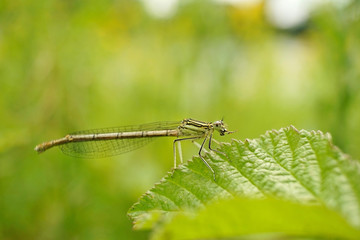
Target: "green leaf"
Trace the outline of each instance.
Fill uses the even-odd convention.
[[[208,239],[231,238],[241,236],[258,235],[263,239],[271,232],[270,239],[277,239],[282,236],[311,237],[313,238],[321,236],[323,238],[360,239],[360,231],[351,226],[338,214],[322,206],[306,205],[275,199],[260,199],[262,200],[234,198],[230,200],[223,200],[209,205],[195,214],[191,214],[181,213],[175,216],[170,222],[153,234],[153,239]]]
[[[304,206],[313,205],[333,211],[343,218],[354,228],[360,228],[360,164],[350,158],[333,145],[329,134],[312,131],[298,130],[291,126],[277,131],[270,131],[256,139],[243,141],[234,140],[230,143],[222,143],[219,150],[225,154],[210,152],[205,154],[205,158],[216,172],[216,181],[213,181],[211,173],[198,157],[180,166],[167,176],[141,197],[138,203],[134,204],[128,213],[134,224],[135,229],[157,228],[162,229],[167,222],[181,214],[193,213],[217,201],[238,197],[252,199],[280,199],[284,201],[290,201]],[[233,211],[239,213],[237,217],[243,221],[248,217],[242,213],[244,205]],[[286,232],[286,227],[282,230],[274,228],[272,232]],[[288,219],[289,223],[297,219]],[[251,212],[251,207],[247,210]]]

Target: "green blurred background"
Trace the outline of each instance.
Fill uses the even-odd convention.
[[[303,11],[297,21],[281,17],[297,15],[281,5],[281,1],[241,1],[235,5],[221,1],[97,1],[26,0],[22,1],[1,1],[0,6],[0,216],[0,239],[147,239],[149,232],[133,232],[126,211],[140,196],[172,168],[172,139],[161,139],[137,151],[107,159],[78,159],[65,156],[56,148],[39,156],[33,149],[36,144],[63,136],[75,130],[163,121],[174,121],[189,117],[206,121],[212,121],[224,118],[230,129],[238,131],[231,136],[216,139],[224,141],[257,137],[265,131],[293,125],[299,129],[318,130],[331,133],[336,144],[355,158],[360,159],[360,5],[355,1],[315,1],[322,4],[294,8]],[[192,143],[183,143],[183,151],[187,159],[197,152]]]

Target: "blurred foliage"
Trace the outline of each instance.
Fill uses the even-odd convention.
[[[318,205],[307,205],[275,199],[249,199],[235,198],[230,200],[226,199],[211,203],[204,208],[199,210],[192,214],[181,212],[173,217],[171,221],[165,223],[165,227],[161,228],[155,228],[156,232],[152,236],[151,240],[170,239],[262,239],[266,240],[273,239],[358,239],[360,236],[360,231],[356,228],[351,227],[346,221],[333,211]]]
[[[187,117],[208,121],[217,120],[224,116],[230,130],[238,131],[232,137],[242,139],[254,137],[269,129],[275,129],[292,124],[298,128],[317,129],[332,133],[336,144],[356,158],[360,158],[360,102],[359,5],[356,1],[346,8],[322,7],[313,13],[306,26],[300,31],[281,31],[268,24],[263,14],[264,4],[243,8],[202,1],[180,3],[175,16],[165,19],[157,19],[150,16],[139,1],[32,1],[1,1],[0,6],[0,100],[0,239],[70,239],[74,238],[89,239],[147,238],[147,232],[133,232],[125,212],[141,193],[167,172],[172,166],[171,140],[163,139],[141,150],[110,159],[73,159],[53,150],[39,156],[32,149],[39,142],[63,136],[71,131],[92,128],[144,123],[163,120],[180,120]],[[194,153],[195,147],[184,143],[184,154],[188,158]]]

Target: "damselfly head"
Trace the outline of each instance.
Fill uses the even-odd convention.
[[[229,134],[234,132],[232,131],[228,131],[223,121],[224,120],[220,120],[216,121],[212,123],[215,130],[217,130],[220,134],[222,136],[226,134]]]

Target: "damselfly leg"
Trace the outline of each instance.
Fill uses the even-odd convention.
[[[197,137],[179,138],[175,140],[174,139],[173,146],[174,162],[174,167],[175,169],[177,165],[176,162],[176,143],[180,144],[178,146],[179,152],[178,150],[179,154],[181,163],[183,162],[182,158],[181,147],[180,142],[184,140],[193,140],[201,138],[201,136],[197,136]],[[180,145],[180,149],[179,147]]]
[[[206,141],[209,134],[209,133],[204,137],[204,141],[202,142],[198,155],[199,153],[199,156],[207,167],[208,167],[208,169],[212,172],[214,181],[216,181],[215,171],[212,168],[206,160],[202,157],[201,153],[204,145]],[[211,141],[212,132],[210,133],[209,146]]]

